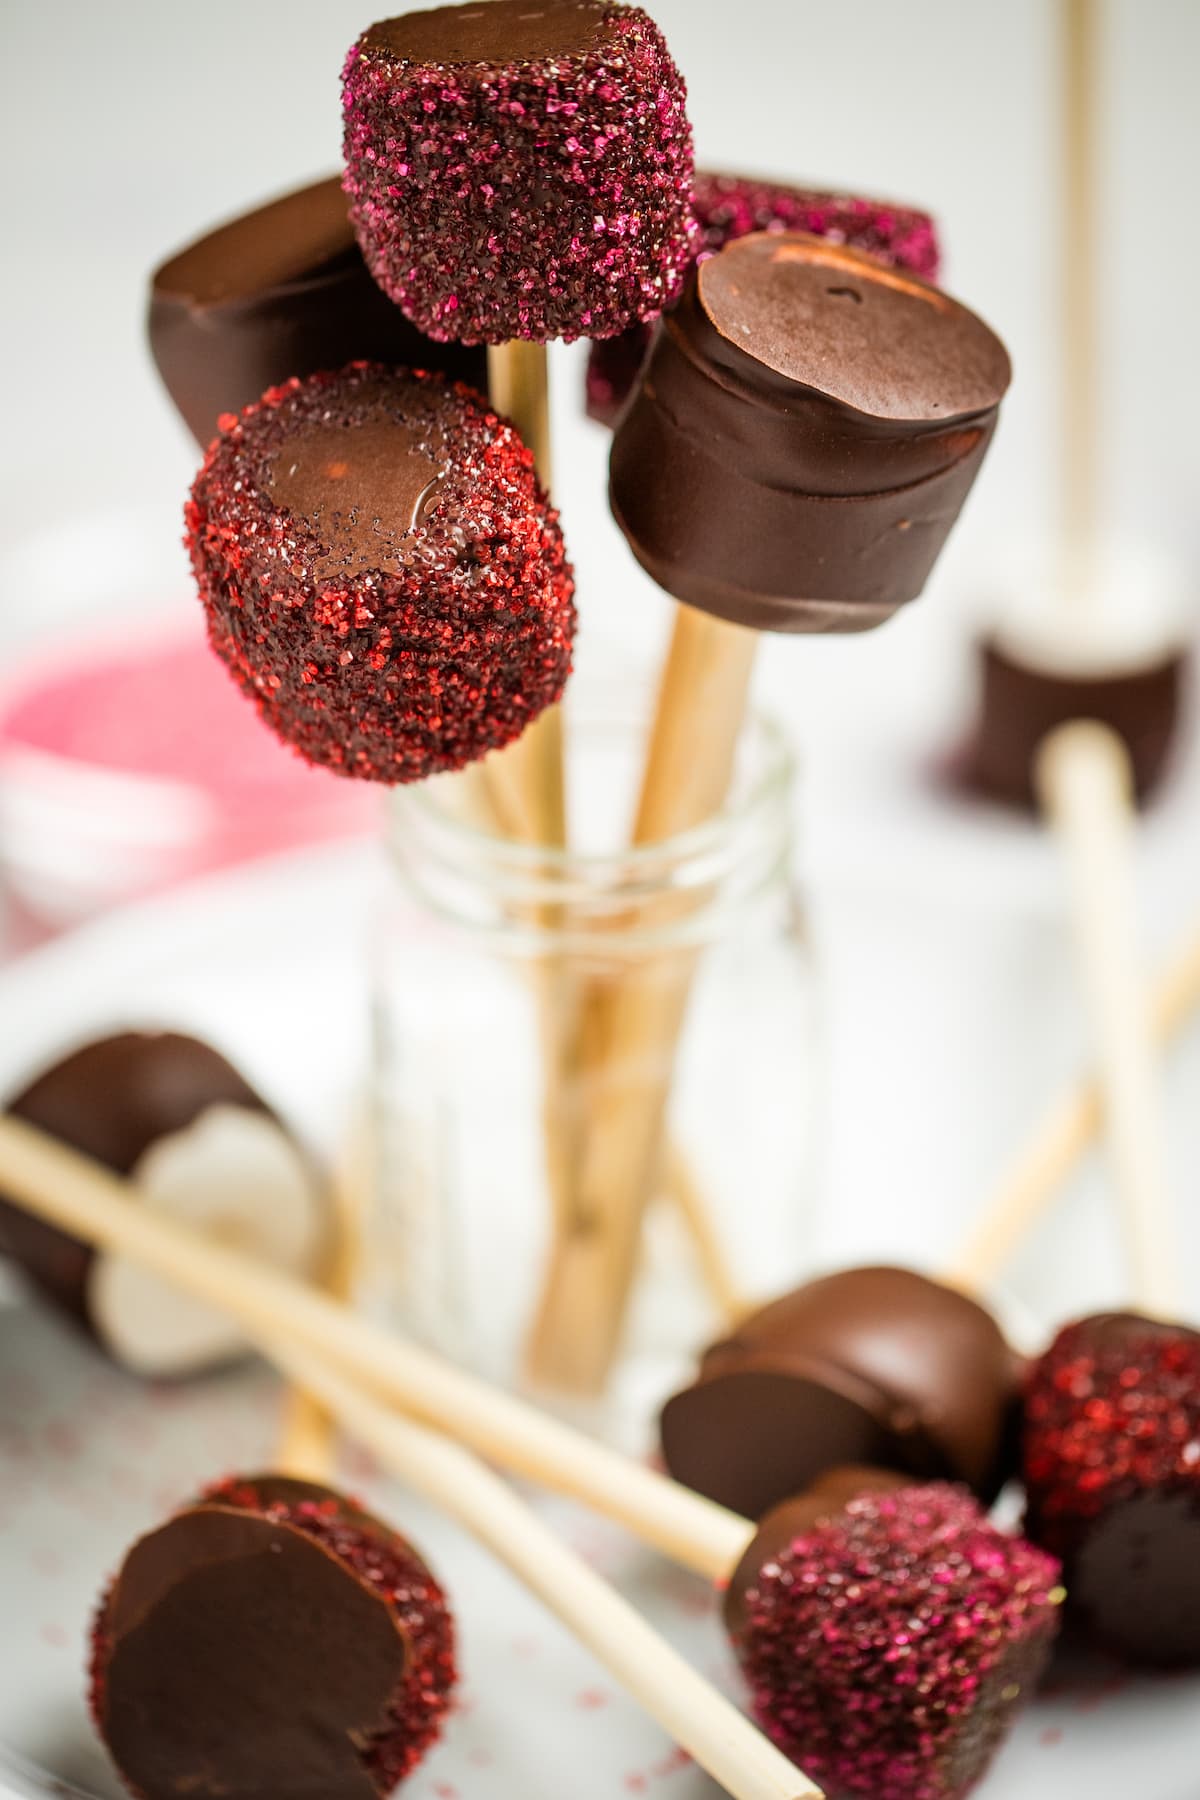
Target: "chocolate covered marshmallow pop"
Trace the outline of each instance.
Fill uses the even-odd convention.
[[[513,740],[560,695],[567,676],[575,621],[572,578],[558,525],[519,436],[469,390],[430,376],[358,364],[275,388],[224,428],[208,452],[187,506],[188,543],[213,646],[269,726],[308,759],[342,775],[395,784],[458,768]]]
[[[695,1382],[668,1400],[660,1421],[665,1464],[677,1481],[753,1519],[809,1486],[834,1465],[866,1463],[901,1472],[911,1479],[961,1482],[990,1503],[1015,1467],[1017,1414],[1022,1366],[990,1312],[961,1292],[903,1268],[861,1267],[813,1280],[745,1317],[704,1353]]]
[[[758,177],[696,170],[692,206],[698,232],[697,259],[714,256],[730,241],[762,231],[799,231],[859,250],[888,266],[904,269],[934,282],[938,275],[940,256],[935,224],[928,214],[887,201],[772,182]],[[618,337],[594,341],[589,352],[586,381],[587,412],[599,422],[611,426],[634,387],[651,340],[652,327],[637,325]]]
[[[392,1793],[439,1737],[455,1681],[453,1621],[443,1591],[418,1553],[394,1530],[322,1484],[274,1474],[227,1479],[132,1545],[97,1611],[92,1637],[90,1692],[93,1720],[122,1778],[141,1800],[248,1800],[268,1794],[280,1800],[367,1800]]]
[[[702,823],[725,803],[760,631],[860,631],[880,624],[920,593],[979,470],[1011,373],[1002,343],[978,317],[934,287],[839,245],[788,232],[745,237],[699,265],[653,345],[643,377],[614,434],[610,470],[612,509],[640,563],[680,602],[653,727],[635,829],[638,843],[657,842]],[[579,1215],[590,1227],[564,1244],[546,1284],[539,1344],[554,1346],[570,1325],[594,1384],[610,1366],[627,1302],[641,1217],[655,1181],[673,1052],[686,1007],[687,983],[661,974],[601,1001],[611,1012],[594,1040],[605,1045],[604,1075],[584,1150]]]
[[[609,336],[658,313],[678,296],[691,245],[692,141],[684,85],[657,27],[641,8],[606,0],[492,0],[405,14],[370,27],[350,50],[343,75],[346,181],[353,221],[369,268],[388,296],[431,337],[491,344]]]
[[[439,372],[481,389],[486,387],[486,359],[483,350],[435,342],[423,334],[387,299],[367,269],[352,228],[340,177],[333,176],[261,205],[203,235],[162,263],[153,274],[147,323],[151,352],[167,392],[203,449],[214,437],[221,414],[234,414],[286,380],[364,360]]]
[[[965,1492],[941,1484],[895,1486],[889,1477],[856,1470],[807,1497],[816,1501],[764,1544],[757,1527],[268,1269],[142,1213],[90,1165],[14,1122],[0,1120],[0,1169],[27,1206],[67,1228],[122,1246],[183,1288],[226,1305],[286,1369],[379,1451],[389,1447],[388,1428],[411,1431],[353,1390],[351,1379],[458,1437],[489,1458],[591,1504],[679,1562],[733,1588],[733,1640],[754,1687],[756,1711],[769,1733],[807,1768],[827,1769],[841,1791],[881,1800],[954,1800],[972,1785],[996,1748],[1050,1645],[1061,1598],[1054,1559],[994,1529]],[[512,1554],[505,1527],[514,1502],[497,1497],[492,1479],[419,1447],[408,1455],[409,1478],[472,1524],[503,1555]],[[576,1591],[560,1552],[530,1546],[521,1571],[560,1610]],[[713,1713],[710,1729],[721,1744],[729,1727]],[[661,1646],[646,1667],[656,1678],[664,1668]],[[595,1612],[571,1614],[591,1630]]]
[[[43,1071],[7,1104],[7,1111],[126,1177],[145,1205],[247,1246],[271,1264],[310,1277],[328,1252],[331,1229],[329,1196],[312,1162],[285,1124],[223,1056],[196,1038],[167,1032],[125,1032],[90,1042]],[[136,1261],[94,1249],[21,1210],[0,1182],[0,1246],[49,1300],[87,1330],[110,1356],[138,1374],[163,1378],[198,1373],[247,1350],[246,1341],[223,1314],[188,1300],[147,1274]]]
[[[1027,1529],[1064,1562],[1070,1600],[1069,1616],[1107,1649],[1138,1663],[1165,1666],[1200,1665],[1200,1332],[1133,1313],[1114,1313],[1088,1317],[1065,1327],[1030,1371],[1025,1392],[1022,1468],[1028,1496]]]

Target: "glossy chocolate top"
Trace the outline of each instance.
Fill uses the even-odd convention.
[[[411,63],[440,66],[480,63],[504,67],[520,61],[538,62],[582,57],[602,45],[606,21],[617,8],[604,0],[487,0],[482,4],[453,5],[409,13],[372,25],[362,39],[365,49]]]
[[[149,1800],[165,1800],[185,1792],[204,1800],[249,1800],[284,1791],[296,1800],[374,1800],[379,1791],[360,1749],[388,1724],[388,1705],[404,1680],[409,1658],[408,1640],[392,1607],[331,1550],[290,1523],[206,1501],[182,1512],[132,1547],[110,1595],[102,1621],[108,1652],[99,1691],[98,1724],[121,1772]],[[315,1501],[337,1498],[322,1488],[302,1484]]]
[[[258,295],[265,289],[318,280],[342,259],[352,260],[358,255],[340,177],[333,176],[267,203],[212,230],[164,262],[152,275],[153,294],[205,307]]]
[[[699,267],[655,340],[641,380],[614,434],[609,484],[614,512],[642,565],[673,597],[745,626],[786,631],[859,630],[878,624],[919,593],[965,500],[991,437],[1011,369],[1005,349],[981,319],[934,287],[849,248],[804,234],[771,232],[738,239]]]
[[[928,423],[969,416],[997,406],[1010,381],[1011,369],[1005,348],[980,318],[935,287],[846,246],[799,234],[760,233],[735,242],[698,269],[698,301],[705,317],[730,350],[800,386],[873,419]],[[734,370],[739,359],[730,353],[724,364]]]
[[[306,522],[325,546],[313,567],[322,582],[379,569],[397,573],[407,565],[410,540],[434,511],[449,462],[432,452],[427,409],[420,408],[421,424],[410,423],[395,414],[381,390],[379,415],[351,429],[333,422],[308,430],[273,457],[265,485],[273,503]]]
[[[807,1284],[759,1311],[705,1353],[696,1383],[669,1401],[662,1415],[662,1444],[667,1465],[674,1477],[749,1517],[758,1517],[786,1498],[810,1488],[836,1463],[881,1464],[916,1478],[961,1480],[986,1497],[994,1496],[1011,1466],[1020,1365],[992,1316],[969,1297],[906,1269],[881,1267],[848,1270]]]
[[[365,360],[439,371],[486,389],[485,352],[431,342],[380,291],[366,267],[352,230],[340,176],[333,176],[254,209],[204,235],[162,264],[153,276],[148,324],[151,351],[165,386],[198,442],[205,446],[215,434],[219,415],[236,412],[288,378]]]

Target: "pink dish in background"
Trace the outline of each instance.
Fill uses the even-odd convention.
[[[0,681],[0,866],[12,898],[42,925],[60,929],[117,903],[153,893],[206,872],[307,844],[365,834],[378,819],[378,795],[308,766],[274,739],[226,676],[198,629],[150,623],[141,615],[100,636],[83,634],[31,652]]]

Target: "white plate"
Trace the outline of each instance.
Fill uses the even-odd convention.
[[[96,1596],[129,1541],[202,1483],[269,1458],[278,1400],[271,1378],[256,1369],[184,1386],[151,1390],[118,1373],[44,1312],[14,1298],[0,1308],[0,1746],[28,1768],[9,1777],[11,1794],[119,1797],[85,1716],[83,1672],[88,1618]],[[120,1022],[167,1022],[199,1031],[224,1045],[270,1095],[323,1139],[333,1132],[366,1054],[365,935],[372,857],[361,852],[294,857],[101,923],[0,974],[0,1083],[7,1089],[64,1042]],[[714,1792],[581,1650],[460,1534],[352,1459],[341,1477],[412,1534],[449,1586],[462,1632],[464,1701],[441,1746],[409,1781],[412,1800],[620,1800],[627,1795],[697,1800]],[[1128,1800],[1195,1800],[1200,1788],[1200,1680],[1129,1680],[1103,1668],[1078,1675],[1031,1707],[980,1794],[983,1800]],[[575,1510],[553,1505],[550,1515],[697,1663],[735,1693],[737,1685],[704,1585],[672,1570]]]

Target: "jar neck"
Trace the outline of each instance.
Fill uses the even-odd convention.
[[[477,767],[392,794],[388,847],[401,881],[426,909],[469,930],[524,939],[543,950],[575,952],[602,939],[609,950],[618,931],[622,956],[649,955],[710,940],[733,929],[737,918],[785,879],[791,855],[795,769],[783,736],[772,721],[755,714],[747,720],[727,804],[708,821],[680,835],[634,847],[621,843],[624,819],[632,817],[644,738],[644,713],[623,694],[574,697],[566,730],[572,847],[561,850],[514,841],[499,828],[493,796],[500,771]]]

